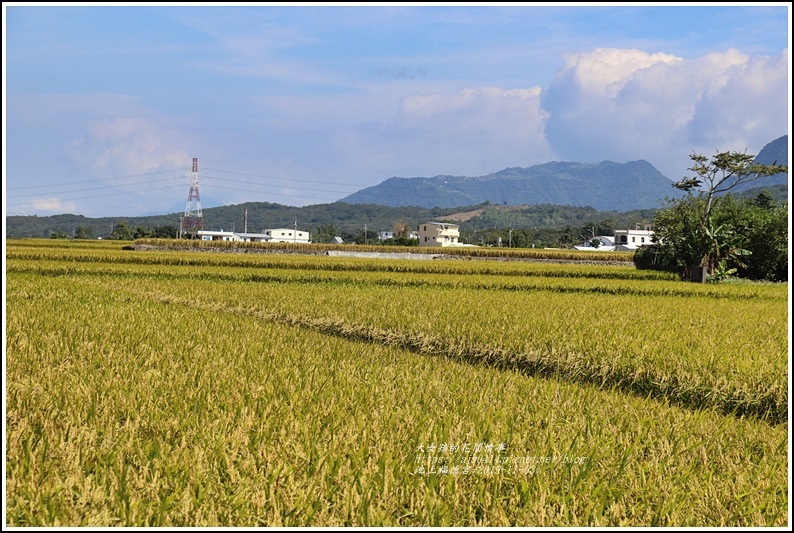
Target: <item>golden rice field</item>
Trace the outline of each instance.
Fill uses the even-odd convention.
[[[788,288],[786,284],[703,285],[680,282],[672,275],[610,264],[554,264],[528,261],[367,259],[279,253],[123,250],[119,242],[31,240],[6,241],[6,524],[13,526],[392,526],[554,526],[781,527],[789,525]]]

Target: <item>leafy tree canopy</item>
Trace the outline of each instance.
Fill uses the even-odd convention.
[[[755,197],[738,202],[730,193],[733,188],[763,177],[788,172],[787,165],[766,165],[755,163],[752,155],[735,151],[718,153],[710,159],[694,152],[691,156],[694,165],[689,169],[694,174],[672,185],[688,193],[685,198],[668,200],[668,207],[659,211],[654,218],[654,246],[635,255],[635,262],[639,267],[682,268],[704,268],[713,280],[720,280],[733,273],[749,278],[781,281],[787,279],[788,259],[788,205],[776,207],[771,192],[761,190]]]

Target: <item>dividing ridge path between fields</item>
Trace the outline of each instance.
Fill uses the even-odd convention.
[[[607,363],[595,364],[574,353],[548,355],[536,352],[517,353],[497,347],[382,329],[338,320],[269,312],[265,309],[246,307],[229,307],[217,302],[203,302],[145,288],[139,292],[125,287],[125,291],[140,298],[216,312],[255,317],[266,321],[305,328],[340,338],[402,348],[420,354],[445,358],[470,364],[483,365],[536,377],[541,377],[597,386],[602,389],[624,392],[641,397],[663,401],[689,409],[712,409],[724,415],[758,418],[772,425],[786,423],[788,415],[787,397],[781,397],[772,391],[761,395],[751,392],[745,387],[717,378],[708,380],[692,374],[683,375],[627,366],[617,366]]]

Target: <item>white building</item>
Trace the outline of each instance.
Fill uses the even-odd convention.
[[[219,230],[221,231],[202,230],[198,230],[198,235],[202,241],[239,241],[241,240],[236,233],[229,231]]]
[[[254,242],[285,242],[310,243],[310,233],[287,228],[277,228],[275,229],[268,229],[261,233],[256,233],[220,231],[199,230],[198,234],[201,240],[210,241],[231,241]]]
[[[398,236],[395,232],[391,231],[381,231],[378,235],[378,240],[384,240],[398,238]],[[416,231],[411,231],[407,236],[407,238],[412,239],[418,239],[418,235]]]
[[[601,235],[586,239],[582,244],[573,246],[573,248],[579,251],[599,251],[606,252],[615,250],[614,240],[615,236],[605,236]],[[592,240],[598,240],[601,244],[597,248],[592,246]]]
[[[419,246],[454,246],[458,245],[459,233],[459,226],[454,224],[438,222],[428,222],[418,226],[417,230],[417,234],[419,242]]]
[[[653,232],[651,224],[644,224],[641,230],[638,223],[635,229],[615,230],[615,237],[614,239],[615,251],[636,251],[638,248],[651,245],[652,241]]]
[[[278,228],[276,229],[268,229],[263,232],[264,238],[262,239],[268,242],[291,242],[310,243],[310,233],[287,228]],[[252,236],[256,234],[249,234]]]
[[[243,232],[234,234],[240,239],[237,240],[248,242],[268,242],[267,236],[263,232],[262,234],[258,233],[253,233]]]

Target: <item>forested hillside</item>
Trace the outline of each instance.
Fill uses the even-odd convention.
[[[240,204],[203,209],[205,229],[244,231],[247,211],[248,232],[258,232],[266,228],[294,227],[311,233],[314,241],[339,235],[349,241],[364,238],[365,227],[369,239],[375,239],[379,231],[391,231],[400,223],[412,228],[424,222],[446,220],[459,224],[462,233],[503,231],[506,236],[512,230],[528,230],[548,237],[539,242],[560,242],[560,236],[567,231],[572,242],[578,242],[581,233],[605,234],[616,228],[624,228],[651,221],[657,209],[647,209],[622,212],[597,210],[592,207],[578,207],[546,204],[515,206],[486,203],[451,208],[392,207],[370,204],[349,204],[342,202],[296,207],[264,202],[252,202]],[[50,237],[54,234],[65,237],[110,238],[119,224],[128,229],[130,237],[141,236],[167,237],[176,235],[181,212],[167,215],[144,217],[89,218],[81,215],[65,214],[46,217],[30,216],[6,216],[6,238]],[[787,187],[783,185],[768,187],[778,205],[787,201]],[[737,197],[752,197],[761,189],[757,188],[740,193]]]

